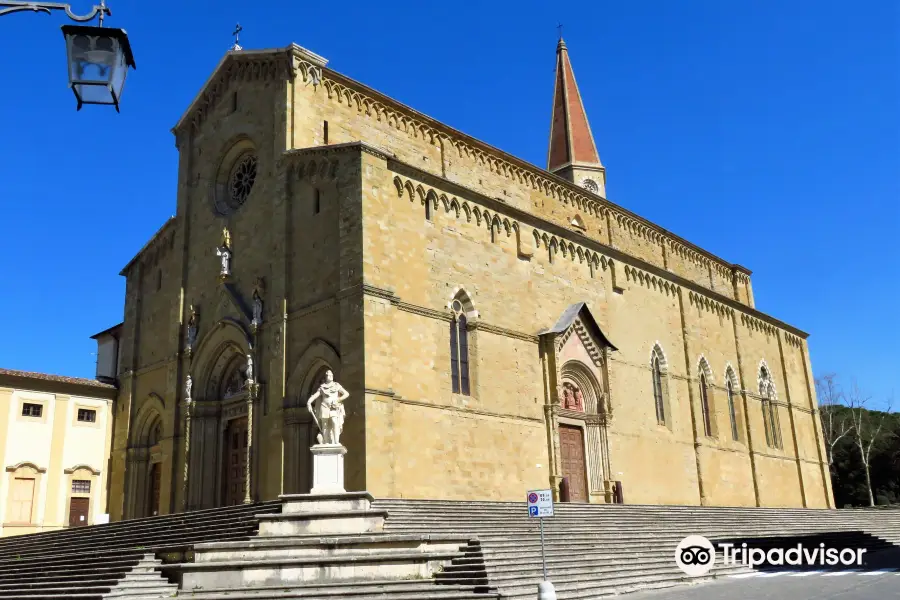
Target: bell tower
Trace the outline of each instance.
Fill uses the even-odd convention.
[[[577,85],[565,42],[560,38],[557,48],[556,75],[547,170],[571,181],[593,193],[605,198],[605,169],[601,163]]]

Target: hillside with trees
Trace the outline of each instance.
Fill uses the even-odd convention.
[[[836,507],[900,504],[900,414],[891,411],[891,402],[887,402],[884,410],[874,410],[875,400],[865,394],[854,384],[845,391],[836,375],[825,375],[816,379],[817,394],[820,406],[826,454],[830,467]]]

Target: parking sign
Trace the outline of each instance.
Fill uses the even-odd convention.
[[[553,507],[552,492],[549,488],[545,490],[535,490],[527,492],[527,500],[529,516],[539,518],[546,517],[550,517],[554,516]]]

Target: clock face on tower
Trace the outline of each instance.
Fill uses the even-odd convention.
[[[582,187],[587,190],[593,193],[597,193],[599,190],[599,186],[594,180],[589,178],[585,178],[582,182]]]

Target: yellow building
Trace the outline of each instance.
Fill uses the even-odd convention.
[[[305,403],[329,367],[349,393],[344,434],[347,488],[385,497],[517,500],[526,489],[550,486],[572,501],[832,507],[805,333],[756,309],[749,270],[720,258],[606,199],[606,179],[564,44],[560,43],[547,169],[534,166],[453,129],[326,67],[325,59],[294,44],[284,49],[228,52],[173,130],[180,156],[176,213],[123,269],[126,285],[124,324],[117,336],[120,415],[114,433],[110,510],[113,519],[272,498],[309,489],[312,427]]]
[[[117,392],[114,386],[93,380],[0,369],[0,463],[5,468],[0,483],[0,535],[7,536],[100,523],[107,518],[108,463],[113,429],[113,404]]]

